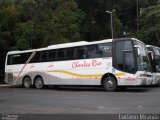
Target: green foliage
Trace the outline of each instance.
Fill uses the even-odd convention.
[[[102,39],[111,38],[110,15],[104,11],[116,9],[116,12],[113,13],[113,20],[114,38],[124,37],[123,33],[126,32],[126,37],[130,36],[135,37],[136,35],[137,21],[136,0],[132,1],[124,0],[118,1],[120,0],[0,0],[0,42],[1,46],[0,50],[5,50],[22,49],[37,48],[47,46],[53,44],[68,42],[85,40],[88,41],[100,40]],[[144,11],[141,17],[140,26],[140,31],[139,36],[147,41],[152,40],[156,41],[156,44],[159,40],[159,21],[158,13],[159,9],[159,5],[156,4],[158,0],[139,0],[139,12],[141,7]],[[152,5],[154,7],[149,7]]]
[[[14,36],[13,38],[14,31],[16,27],[17,22],[19,21],[19,17],[20,13],[19,13],[18,9],[16,9],[11,6],[7,6],[5,7],[0,9],[0,41],[2,48],[1,46],[0,52],[1,50],[6,51],[8,51],[10,46],[14,45]]]
[[[79,16],[79,15],[83,14],[78,8],[77,4],[72,0],[68,0],[64,1],[64,0],[45,1],[39,0],[35,1],[31,0],[31,2],[27,1],[23,2],[23,6],[22,10],[24,14],[24,18],[25,24],[27,21],[27,26],[31,26],[29,28],[27,27],[22,27],[26,29],[27,30],[23,30],[25,35],[21,37],[25,39],[32,42],[34,48],[45,46],[52,44],[67,42],[72,41],[77,41],[81,40],[80,27],[79,20],[78,22]],[[25,34],[28,32],[31,36],[28,38],[29,35]],[[28,30],[27,31],[27,32],[24,31]]]
[[[27,40],[23,39],[18,39],[17,42],[17,46],[16,47],[20,50],[30,49],[29,48],[29,42]]]
[[[78,41],[82,40],[84,33],[80,31],[82,30],[81,23],[85,21],[83,21],[85,15],[78,7],[75,1],[73,0],[54,0],[50,1],[46,0],[1,0],[0,3],[0,43],[2,44],[6,44],[8,47],[5,48],[18,49],[35,48],[47,46],[51,44],[64,43],[62,42]],[[7,33],[6,32],[10,34],[10,38],[3,37],[3,33]],[[4,47],[0,49],[5,49]],[[22,44],[19,43],[22,42]]]
[[[142,15],[141,16],[140,23],[141,21],[140,28],[140,38],[145,42],[148,44],[152,44],[158,46],[160,46],[160,21],[159,23],[160,17],[160,5],[155,5],[157,6],[148,7],[150,8],[145,9]]]

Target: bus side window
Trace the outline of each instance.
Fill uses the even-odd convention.
[[[132,72],[131,73],[135,71],[135,65],[133,51],[133,46],[131,41],[124,41],[124,52],[123,50],[124,58],[124,71],[128,72]]]
[[[21,58],[20,54],[16,54],[14,55],[9,55],[9,59],[8,63],[9,65],[20,64],[21,62]]]
[[[29,58],[30,57],[32,53],[30,52],[28,53],[22,53],[21,56],[21,62],[22,64],[26,63]]]
[[[115,63],[115,67],[120,70],[131,73],[134,73],[135,71],[135,66],[134,57],[133,50],[133,46],[131,41],[117,41],[116,44],[115,48],[116,46],[115,52],[116,50],[115,58],[116,56]]]
[[[116,60],[116,67],[121,70],[123,70],[124,67],[123,64],[124,66],[123,61],[123,41],[119,41],[117,42],[116,43],[116,54],[115,58],[116,56],[115,62]]]
[[[21,64],[25,64],[29,58],[31,54],[31,52],[27,53],[23,53],[12,55],[8,55],[7,65]]]
[[[73,60],[74,58],[74,48],[67,48],[66,51],[66,60]]]
[[[135,71],[135,67],[134,62],[133,52],[125,52],[124,55],[124,63],[125,61],[124,67],[125,65],[124,69],[125,71],[130,72],[131,72],[131,73]]]
[[[65,59],[64,49],[60,49],[56,51],[56,61],[60,60],[64,61],[62,60],[66,60]]]
[[[102,43],[98,45],[98,48],[101,54],[101,57],[112,57],[112,43]]]
[[[33,57],[29,63],[39,63],[40,61],[40,51],[37,51],[35,55]]]
[[[77,50],[76,59],[86,59],[87,57],[87,50],[86,46],[82,46],[84,47],[77,47]]]
[[[89,60],[91,58],[100,58],[101,56],[101,51],[98,51],[97,45],[91,45],[87,46],[88,48],[88,56]]]
[[[56,53],[55,55],[55,50],[50,50],[48,54],[48,61],[50,62],[51,61],[55,61],[55,57]]]
[[[48,52],[46,51],[41,51],[40,60],[40,62],[47,62],[47,56]]]

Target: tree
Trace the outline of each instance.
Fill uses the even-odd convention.
[[[76,0],[80,8],[81,9],[87,14],[85,20],[86,22],[83,24],[86,32],[84,35],[84,39],[87,41],[101,40],[104,39],[111,38],[110,18],[110,14],[107,14],[105,11],[109,10],[110,11],[116,8],[114,5],[114,2],[110,0]],[[122,31],[121,33],[122,27],[122,26],[121,22],[119,18],[119,14],[116,14],[119,12],[115,12],[117,13],[114,13],[113,18],[114,34],[114,38],[120,37],[123,36]]]
[[[16,7],[13,7],[12,3],[9,1],[8,0],[4,1],[2,0],[0,3],[0,40],[1,46],[2,46],[4,47],[0,49],[0,51],[5,51],[5,52],[9,50],[10,50],[11,47],[15,46],[15,43],[14,32],[16,28],[16,26],[19,21],[20,12],[19,11]],[[2,7],[2,2],[5,6]]]
[[[152,6],[144,10],[140,18],[141,18],[140,21],[140,37],[145,43],[154,45],[159,46],[160,46],[160,24],[159,19],[160,21],[160,14],[159,16],[160,10],[160,4],[156,4],[158,5]]]
[[[20,50],[24,50],[29,49],[29,44],[27,40],[23,39],[19,39],[17,40],[17,44],[16,48],[18,48]]]
[[[81,12],[76,3],[74,0],[65,0],[67,1],[61,0],[55,0],[51,1],[43,0],[23,0],[21,3],[21,10],[22,12],[21,17],[21,21],[18,25],[16,32],[17,37],[21,37],[21,39],[23,39],[27,40],[30,44],[31,48],[43,47],[52,44],[62,43],[72,41],[78,41],[82,40],[81,29],[80,23],[84,20],[84,16],[83,12]]]

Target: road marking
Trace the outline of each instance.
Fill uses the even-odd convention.
[[[123,109],[121,108],[110,108],[113,109]]]
[[[98,106],[98,108],[102,109],[106,108],[102,106]]]
[[[81,97],[62,97],[65,99],[79,99]]]
[[[143,107],[139,105],[139,106],[136,107],[141,108]]]

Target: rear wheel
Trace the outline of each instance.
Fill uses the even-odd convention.
[[[35,84],[35,88],[40,89],[42,89],[44,87],[44,83],[42,77],[38,77],[35,79],[34,86]]]
[[[25,77],[23,80],[23,86],[26,88],[30,88],[32,84],[31,79],[30,77]]]
[[[115,91],[117,87],[117,83],[115,78],[111,76],[107,77],[103,80],[103,86],[106,91],[111,91],[109,92],[114,91]]]

